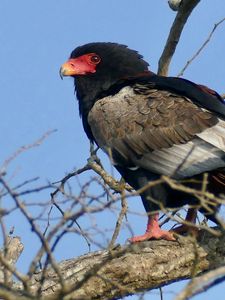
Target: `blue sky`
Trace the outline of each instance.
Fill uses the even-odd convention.
[[[111,41],[126,44],[131,48],[138,50],[150,64],[152,70],[157,71],[157,63],[164,45],[175,14],[168,6],[166,0],[141,0],[106,1],[100,0],[90,1],[86,0],[46,1],[23,0],[17,1],[1,0],[0,7],[0,64],[2,73],[0,79],[1,118],[0,135],[0,164],[21,146],[32,143],[47,131],[53,129],[58,129],[40,146],[22,154],[9,166],[8,175],[13,185],[30,178],[40,176],[39,185],[49,181],[53,182],[61,178],[68,172],[85,164],[89,151],[89,143],[83,131],[73,90],[73,82],[69,79],[61,81],[59,77],[59,68],[75,47],[93,41]],[[222,19],[225,15],[225,0],[205,0],[200,3],[191,17],[184,31],[179,45],[170,68],[170,75],[176,75],[206,38],[215,23]],[[218,29],[207,47],[185,72],[184,77],[196,82],[207,85],[221,93],[225,93],[225,62],[224,58],[225,48],[225,22]],[[17,215],[13,215],[8,222],[8,227],[15,226],[15,234],[22,236],[26,248],[19,264],[21,270],[27,265],[37,241],[28,230],[27,223]],[[76,247],[72,247],[74,241],[67,238],[56,254],[58,259],[68,258],[87,252],[84,241],[76,241]],[[137,233],[143,232],[145,228],[145,219],[131,216],[133,230]],[[208,293],[194,299],[208,300],[218,296],[224,285],[220,285]],[[129,203],[133,210],[143,213],[141,201],[134,203]],[[129,235],[129,231],[123,231],[118,241],[124,244]],[[180,289],[180,284],[175,287],[167,287],[168,291]],[[164,299],[169,300],[173,298],[173,294],[166,294]],[[107,213],[102,220],[103,225],[109,219]],[[151,299],[159,299],[159,294],[153,293]],[[42,197],[49,200],[49,194],[45,193]],[[110,216],[111,222],[115,222],[116,216]],[[36,194],[35,201],[40,196]],[[106,164],[106,159],[102,156]]]

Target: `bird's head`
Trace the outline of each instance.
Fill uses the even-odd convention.
[[[84,101],[87,97],[94,100],[108,90],[108,89],[119,81],[125,78],[135,76],[140,73],[144,72],[148,70],[148,63],[143,60],[141,55],[136,51],[129,49],[127,46],[114,43],[95,42],[97,43],[90,43],[79,47],[72,51],[69,60],[60,67],[60,77],[69,76],[74,77],[78,100]]]
[[[74,78],[74,81],[77,98],[79,102],[79,110],[82,117],[84,129],[91,141],[93,138],[87,119],[89,111],[97,100],[112,93],[118,88],[118,83],[127,78],[137,76],[141,73],[148,71],[148,63],[143,60],[141,55],[136,51],[129,49],[127,46],[114,43],[95,42],[97,43],[90,43],[79,47],[73,50],[68,61],[61,66],[60,73],[61,79],[65,76],[70,76]]]

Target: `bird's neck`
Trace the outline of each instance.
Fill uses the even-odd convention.
[[[88,115],[93,106],[97,100],[101,99],[104,97],[117,94],[122,88],[128,85],[132,85],[141,78],[146,77],[152,76],[155,74],[151,72],[142,70],[144,71],[136,73],[131,76],[125,76],[124,73],[120,80],[118,77],[109,76],[108,77],[106,73],[101,79],[101,77],[96,80],[93,76],[77,76],[74,80],[76,94],[79,104],[79,111],[82,118],[83,124],[84,129],[89,139],[92,141],[94,140],[90,127],[88,123]]]
[[[87,80],[87,77],[83,77],[82,76],[75,78],[75,86],[76,96],[78,100],[79,106],[79,112],[82,119],[84,129],[88,137],[92,142],[94,138],[92,134],[91,129],[88,123],[88,115],[89,113],[96,101],[102,98],[111,94],[116,93],[113,88],[111,90],[111,87],[116,86],[116,81],[112,81],[106,80],[103,82],[99,80],[100,81],[90,80],[92,79]]]

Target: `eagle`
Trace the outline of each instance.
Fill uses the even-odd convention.
[[[217,92],[205,86],[196,84],[183,78],[159,76],[149,70],[149,65],[138,52],[118,43],[104,42],[95,42],[80,46],[73,50],[68,61],[63,64],[60,69],[60,77],[69,76],[74,78],[75,91],[83,124],[84,131],[91,142],[95,142],[104,152],[108,154],[113,164],[128,184],[138,191],[148,216],[147,230],[143,235],[132,237],[129,242],[133,243],[153,239],[175,240],[174,232],[160,229],[159,222],[159,212],[162,208],[177,208],[188,204],[192,206],[194,205],[211,220],[218,224],[217,214],[220,206],[217,202],[206,205],[194,194],[172,188],[170,184],[162,181],[158,184],[149,186],[149,182],[159,179],[163,175],[182,183],[187,187],[201,190],[204,174],[207,173],[207,190],[217,196],[225,191],[225,105],[223,100]],[[195,222],[197,210],[191,206],[187,214],[186,221]],[[186,231],[184,224],[177,232]]]

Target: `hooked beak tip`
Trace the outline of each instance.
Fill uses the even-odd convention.
[[[64,70],[62,66],[59,71],[60,78],[63,80],[64,74]]]

